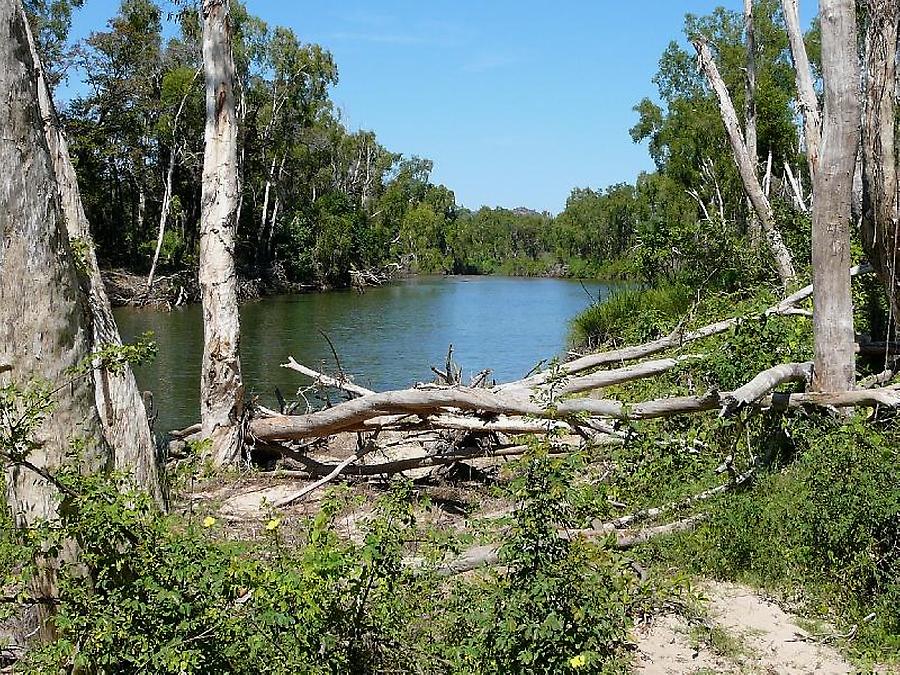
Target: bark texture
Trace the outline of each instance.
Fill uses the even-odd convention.
[[[741,132],[740,125],[733,103],[716,65],[709,47],[703,38],[695,38],[693,42],[699,58],[700,64],[718,100],[720,112],[732,149],[734,158],[747,195],[761,224],[783,285],[788,286],[796,276],[790,252],[786,246],[776,225],[773,211],[770,203],[763,190],[756,172],[755,162],[749,151]]]
[[[822,35],[822,65],[825,94],[823,130],[817,171],[815,175],[812,220],[812,249],[815,355],[813,388],[819,391],[839,392],[851,390],[855,379],[855,347],[849,267],[850,259],[850,230],[853,181],[859,137],[860,112],[858,94],[859,73],[857,45],[856,9],[854,0],[820,0],[820,15]]]
[[[88,222],[81,199],[76,175],[51,97],[34,39],[23,11],[22,15],[34,68],[37,97],[45,137],[52,163],[63,216],[63,224],[73,248],[77,249],[79,281],[87,303],[86,325],[90,334],[89,349],[94,352],[109,344],[121,345],[122,341],[101,276],[93,245]],[[133,477],[137,485],[152,495],[162,506],[163,497],[155,442],[151,432],[144,402],[130,367],[118,374],[97,367],[93,372],[96,407],[102,423],[104,436],[114,455],[115,469]]]
[[[863,244],[881,282],[886,290],[895,325],[900,321],[900,281],[897,277],[898,221],[898,181],[896,137],[897,128],[896,121],[898,21],[900,17],[900,5],[894,0],[866,0],[864,108],[862,130],[863,166]]]
[[[0,98],[5,103],[0,109],[0,257],[0,363],[12,365],[0,378],[0,384],[13,383],[26,386],[38,378],[57,385],[72,379],[67,371],[90,355],[91,334],[88,307],[83,303],[50,155],[43,131],[34,70],[25,24],[17,0],[0,0]],[[34,448],[25,459],[39,469],[51,472],[64,464],[78,461],[83,472],[107,469],[113,463],[95,404],[93,379],[80,376],[55,397],[56,407],[37,429]],[[18,526],[31,526],[40,521],[56,519],[59,494],[55,486],[35,471],[4,459],[7,502]],[[34,592],[42,597],[55,594],[54,562],[47,559],[44,571],[36,580]],[[54,635],[49,606],[40,604],[38,639],[49,639]],[[86,444],[77,460],[67,455],[76,437]]]
[[[237,462],[241,455],[241,427],[244,415],[244,395],[239,354],[240,337],[234,253],[238,188],[237,128],[233,87],[234,75],[228,0],[205,0],[203,4],[203,57],[206,92],[206,119],[203,173],[199,280],[201,289],[204,324],[204,347],[201,377],[201,422],[204,435],[212,441],[212,455],[217,466]]]

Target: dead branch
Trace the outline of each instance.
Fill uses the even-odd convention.
[[[704,515],[696,515],[671,523],[639,530],[622,530],[614,532],[607,532],[590,529],[560,530],[557,534],[562,538],[573,540],[581,538],[589,540],[610,537],[615,548],[627,549],[649,541],[654,538],[691,530],[704,519]],[[497,544],[486,544],[470,548],[452,560],[437,567],[435,573],[439,576],[451,576],[475,570],[482,567],[500,564],[499,554],[501,546]],[[408,561],[413,564],[420,561]]]
[[[741,322],[742,318],[734,317],[707,325],[691,331],[687,331],[680,327],[667,336],[641,345],[626,347],[609,351],[590,354],[562,364],[561,368],[567,374],[572,375],[606,365],[636,360],[670,349],[682,346],[687,343],[720,334],[727,331]],[[763,312],[762,316],[792,315],[797,305],[810,297],[814,287],[810,284],[789,295]],[[534,386],[544,382],[552,375],[548,369],[514,382],[503,385],[499,389],[510,389],[519,388],[523,385]],[[851,277],[872,273],[872,265],[862,264],[850,268]]]
[[[776,225],[774,213],[757,176],[754,158],[755,150],[751,153],[741,133],[740,124],[729,93],[705,39],[700,36],[692,40],[697,53],[700,65],[718,99],[720,113],[732,148],[734,159],[747,194],[763,228],[782,283],[786,287],[793,281],[796,275],[791,256]]]
[[[355,384],[347,378],[336,378],[314,370],[303,365],[297,362],[293,357],[289,356],[288,362],[281,365],[282,368],[293,370],[313,379],[318,386],[327,387],[338,389],[357,396],[362,396],[374,393],[374,391]]]
[[[793,382],[802,382],[807,383],[812,379],[813,365],[811,361],[803,363],[791,363],[778,365],[761,372],[744,385],[723,398],[724,404],[723,413],[731,414],[742,408],[755,402],[784,383]]]

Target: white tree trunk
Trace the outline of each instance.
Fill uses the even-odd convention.
[[[23,14],[18,0],[0,0],[0,98],[4,103],[0,108],[0,193],[0,362],[12,366],[0,376],[0,383],[27,386],[39,379],[57,385],[71,381],[54,399],[56,404],[32,437],[35,445],[24,459],[42,471],[51,473],[62,465],[77,462],[80,469],[90,473],[111,467],[113,460],[95,403],[93,378],[87,377],[72,378],[69,369],[83,362],[91,353],[91,329],[86,320],[89,314],[79,283],[56,183],[53,164],[41,124],[37,85]],[[59,491],[51,481],[7,456],[3,458],[7,502],[17,525],[25,528],[57,517]],[[55,595],[54,556],[35,580],[33,591],[41,597]],[[51,639],[54,632],[49,605],[38,606],[38,639]],[[70,453],[74,439],[83,440],[84,448],[76,457]]]
[[[171,146],[169,158],[169,164],[167,169],[156,244],[151,266],[147,281],[147,292],[151,291],[162,246],[169,212],[171,207],[173,175],[179,152],[179,144],[177,138],[179,120],[190,93],[192,87],[202,68],[196,71],[188,89],[182,97],[173,120]]]
[[[855,379],[855,343],[849,269],[852,187],[859,137],[860,112],[858,95],[859,75],[855,2],[851,0],[820,0],[820,15],[822,35],[822,65],[825,93],[824,119],[818,165],[815,175],[812,217],[812,248],[815,356],[813,387],[819,391],[840,392],[852,389]]]
[[[762,225],[782,283],[787,286],[795,279],[795,272],[790,252],[785,245],[776,225],[772,208],[764,193],[757,174],[755,165],[742,135],[736,111],[707,44],[703,39],[695,39],[693,43],[698,54],[700,64],[718,100],[721,116],[727,132],[736,164],[746,192]]]
[[[204,330],[204,347],[201,377],[201,422],[204,435],[212,441],[212,457],[219,466],[237,462],[241,456],[244,387],[242,382],[239,352],[240,335],[234,254],[236,214],[238,203],[237,129],[233,88],[234,74],[228,0],[203,0],[203,57],[206,85],[206,120],[203,174],[199,279],[203,306]]]
[[[782,7],[795,69],[795,76],[798,93],[798,101],[804,120],[803,129],[810,174],[814,179],[818,166],[821,139],[821,122],[818,101],[812,79],[811,69],[803,37],[799,16],[798,0],[782,0]]]
[[[35,68],[33,72],[45,139],[49,150],[62,209],[64,227],[70,240],[79,252],[82,286],[87,299],[91,352],[109,344],[118,345],[122,342],[102,280],[81,198],[76,175],[68,150],[67,142],[60,126],[34,40],[23,12],[23,20],[31,56]],[[106,441],[114,451],[116,469],[132,476],[137,484],[163,505],[163,494],[155,442],[150,428],[144,403],[130,367],[117,374],[98,368],[93,371],[96,404],[101,420]]]

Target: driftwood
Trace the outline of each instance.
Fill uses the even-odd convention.
[[[355,384],[347,378],[336,378],[314,370],[298,363],[294,358],[289,356],[288,362],[281,365],[281,367],[295,371],[313,379],[315,383],[319,386],[342,390],[355,396],[362,396],[375,393],[374,391]]]

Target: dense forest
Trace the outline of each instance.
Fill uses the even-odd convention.
[[[900,661],[900,341],[898,114],[900,7],[894,0],[820,0],[818,18],[803,32],[797,0],[744,0],[743,10],[685,16],[684,35],[663,52],[649,97],[637,103],[632,138],[647,146],[656,168],[627,184],[572,190],[563,213],[460,207],[450,188],[431,182],[432,162],[383,149],[373,132],[347,130],[329,97],[338,66],[326,51],[282,27],[271,29],[236,1],[180,3],[172,16],[149,0],[125,0],[107,28],[71,45],[68,26],[79,0],[0,0],[0,290],[0,451],[6,493],[0,513],[0,668],[29,673],[380,673],[895,672]],[[431,381],[379,392],[355,382],[330,339],[333,365],[304,364],[278,353],[301,386],[270,410],[253,397],[242,374],[239,280],[329,288],[398,271],[623,277],[632,281],[574,319],[571,351],[544,360],[516,381],[496,382],[488,369],[465,379],[451,347]],[[157,356],[151,337],[123,344],[100,265],[154,277],[177,272],[196,279],[203,325],[197,423],[159,438],[153,431],[152,396],[140,390],[131,368]],[[53,91],[74,65],[86,80],[76,97],[54,104]]]
[[[636,142],[646,141],[658,169],[629,184],[573,189],[563,212],[556,216],[523,209],[482,208],[473,212],[456,203],[452,188],[431,182],[432,161],[385,149],[372,131],[348,131],[328,95],[340,72],[331,55],[318,45],[305,43],[289,27],[271,27],[235,2],[233,13],[240,180],[236,257],[239,271],[244,277],[322,286],[348,285],[350,270],[406,269],[413,272],[624,277],[652,282],[689,273],[734,282],[754,264],[739,254],[750,217],[712,95],[685,49],[674,41],[662,57],[657,77],[660,104],[647,99],[635,106],[640,118],[630,133]],[[176,17],[177,36],[163,39],[163,9],[151,0],[125,0],[109,25],[73,47],[65,43],[64,21],[48,16],[39,31],[54,59],[57,80],[66,70],[84,75],[84,87],[60,109],[101,263],[147,273],[156,257],[164,270],[197,266],[204,111],[196,13],[185,10]],[[807,182],[794,121],[792,68],[786,53],[788,39],[777,23],[777,3],[770,0],[758,9],[758,144],[764,163],[770,154],[774,174],[770,187],[777,208],[793,216],[795,195],[787,181],[792,169],[801,185]],[[687,31],[702,30],[718,45],[722,75],[731,90],[743,91],[743,16],[722,9],[708,18],[689,17]],[[802,226],[785,232],[794,248],[803,249]],[[817,33],[807,36],[815,64]]]

